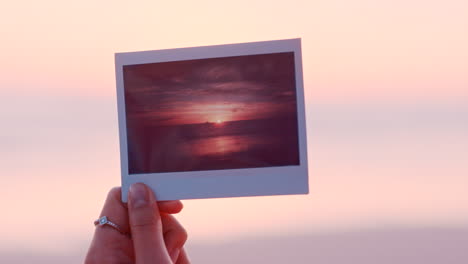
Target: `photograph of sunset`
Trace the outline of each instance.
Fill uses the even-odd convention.
[[[296,98],[295,64],[293,52],[214,58],[130,65],[123,66],[129,174],[192,171],[231,169],[299,165],[298,128]]]

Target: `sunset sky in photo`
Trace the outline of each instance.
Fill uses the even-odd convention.
[[[2,211],[0,221],[0,263],[81,263],[94,230],[93,221],[98,217],[108,189],[120,185],[120,165],[114,55],[118,53],[296,38],[302,38],[302,50],[310,183],[310,195],[190,200],[184,201],[185,208],[178,217],[189,233],[188,251],[194,256],[194,263],[228,263],[228,259],[270,257],[272,264],[283,263],[279,256],[305,256],[305,263],[334,264],[349,263],[348,255],[366,257],[369,252],[382,256],[403,255],[401,259],[385,262],[381,259],[354,261],[361,264],[390,263],[415,264],[413,255],[426,256],[425,264],[465,263],[468,258],[465,239],[468,235],[468,29],[468,0],[356,1],[329,0],[147,1],[43,1],[3,1],[0,10],[0,154]],[[222,117],[206,115],[198,121],[212,123],[215,119],[248,118],[225,110],[223,104],[202,107],[217,109]],[[246,97],[241,96],[229,109],[245,107]],[[323,257],[331,248],[343,254],[333,259]],[[440,247],[430,247],[427,243],[440,240]],[[212,251],[219,253],[216,260],[210,259]],[[403,239],[415,232],[422,235]]]
[[[242,120],[264,119],[287,115],[296,115],[296,97],[294,53],[283,53],[243,56],[144,64],[123,66],[125,96],[127,119],[130,121],[139,119],[147,125],[157,126],[223,122]]]
[[[128,162],[129,174],[144,173],[235,169],[297,165],[299,161],[298,148],[298,113],[296,91],[296,68],[294,52],[264,54],[252,54],[241,56],[230,56],[189,60],[124,65],[122,69],[125,117],[128,151]],[[262,47],[265,43],[256,43],[256,47]],[[298,92],[302,94],[302,85]],[[301,60],[296,65],[301,66]],[[229,51],[234,52],[236,47]]]

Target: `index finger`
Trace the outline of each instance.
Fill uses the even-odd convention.
[[[129,226],[128,211],[125,205],[121,201],[121,187],[115,187],[110,190],[107,197],[101,212],[99,218],[106,216],[108,220],[118,225],[119,228],[124,232],[129,233],[130,228]],[[96,235],[122,235],[116,230],[111,227],[107,226],[102,226],[102,228],[96,228]]]
[[[132,261],[133,257],[133,251],[132,242],[128,236],[121,233],[119,231],[108,225],[103,225],[101,226],[96,226],[94,236],[90,247],[87,254],[85,263],[102,263],[103,259],[106,255],[111,255],[116,253],[112,250],[119,249],[121,262]],[[128,232],[129,229],[128,214],[126,207],[121,201],[121,193],[120,188],[116,187],[109,192],[102,210],[100,217],[105,216],[113,223],[117,225],[124,232]]]
[[[176,200],[172,201],[160,201],[156,203],[158,203],[159,211],[169,214],[174,214],[178,213],[183,209],[183,205],[181,201],[179,200]]]

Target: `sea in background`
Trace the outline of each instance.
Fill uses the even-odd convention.
[[[445,104],[373,104],[335,105],[311,104],[306,114],[307,118],[310,184],[311,195],[186,200],[183,212],[177,216],[189,232],[188,250],[194,263],[283,263],[289,259],[301,263],[340,264],[353,262],[362,264],[391,263],[462,264],[468,257],[467,242],[468,198],[467,191],[468,107],[464,102]],[[2,111],[6,124],[14,130],[2,130],[4,140],[0,151],[3,169],[8,186],[2,192],[5,213],[1,217],[0,263],[81,263],[90,241],[94,227],[92,222],[100,210],[107,191],[111,187],[120,184],[117,123],[114,100],[108,99],[83,98],[11,98],[10,105],[47,105],[54,109],[68,107],[70,115],[54,114],[45,108],[34,113],[16,112],[14,116]],[[20,122],[27,114],[30,119],[44,122]],[[35,224],[31,225],[32,214]]]

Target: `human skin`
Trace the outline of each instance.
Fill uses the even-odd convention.
[[[115,264],[120,263],[147,264],[190,264],[184,246],[187,239],[187,233],[181,224],[177,221],[173,215],[181,211],[183,206],[180,201],[167,201],[157,202],[154,193],[145,184],[137,183],[131,186],[129,190],[128,205],[121,202],[121,189],[117,187],[112,189],[109,193],[102,210],[100,216],[107,216],[109,220],[118,225],[124,232],[131,233],[131,238],[109,226],[97,226],[84,264]]]

